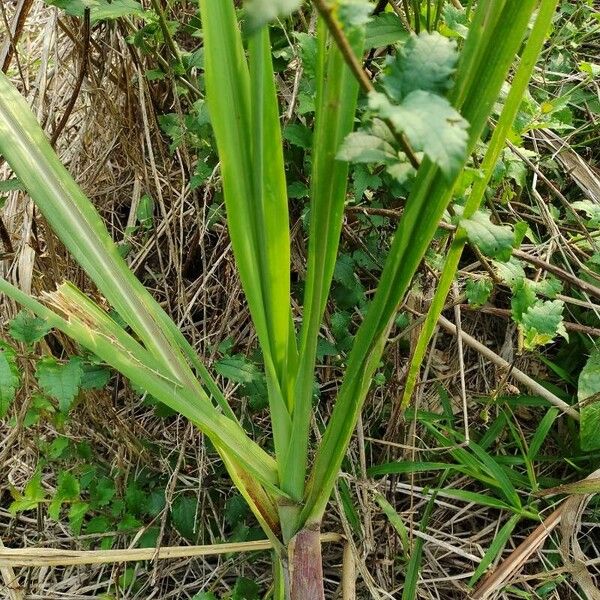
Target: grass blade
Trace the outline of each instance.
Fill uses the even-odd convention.
[[[440,219],[451,198],[454,182],[448,182],[438,168],[426,159],[420,168],[381,277],[379,286],[366,317],[358,331],[339,395],[331,418],[319,448],[311,476],[306,506],[302,515],[303,520],[320,521],[357,420],[363,402],[370,386],[372,376],[378,364],[400,300],[406,292],[413,276],[436,230]],[[462,62],[457,75],[457,86],[459,98],[455,105],[470,124],[469,141],[469,152],[472,150],[482,131],[517,51],[536,3],[532,0],[517,3],[507,3],[493,30],[482,36],[482,44],[475,50],[482,55],[471,62],[479,66],[475,71],[467,70]],[[503,2],[479,3],[477,11],[487,11],[489,7]],[[471,48],[468,38],[466,48]]]
[[[522,56],[508,96],[480,169],[481,176],[475,182],[471,193],[464,207],[463,218],[468,219],[479,209],[497,162],[505,145],[508,134],[516,117],[552,20],[558,0],[552,0],[543,3],[538,15]],[[427,349],[455,277],[467,239],[467,233],[460,227],[455,235],[446,259],[437,288],[412,357],[403,394],[402,405],[405,409],[410,402]]]
[[[51,295],[54,306],[60,306],[68,319],[62,317],[36,300],[28,296],[4,280],[0,278],[0,291],[12,298],[42,318],[46,319],[49,325],[62,331],[121,373],[131,381],[194,423],[221,447],[234,454],[242,465],[273,491],[278,492],[276,485],[278,480],[275,460],[244,434],[237,423],[216,411],[206,396],[200,402],[196,391],[185,387],[178,381],[161,373],[147,357],[147,351],[140,346],[130,336],[108,317],[101,316],[102,311],[72,286],[61,287],[58,292]]]
[[[473,587],[484,574],[493,561],[501,554],[515,527],[521,518],[520,515],[513,515],[504,525],[494,537],[492,542],[468,583],[469,587]]]
[[[71,253],[88,274],[111,304],[143,341],[148,350],[178,379],[191,382],[195,380],[182,354],[163,325],[165,319],[156,316],[164,312],[126,265],[97,212],[59,160],[25,101],[4,74],[0,73],[0,150],[49,223]]]
[[[219,153],[229,231],[240,276],[264,357],[277,456],[285,456],[290,433],[288,362],[295,366],[293,330],[291,326],[289,236],[286,187],[282,153],[281,137],[268,34],[266,26],[255,32],[249,42],[250,68],[246,59],[232,0],[200,0],[204,38],[207,99]]]
[[[304,491],[317,343],[321,324],[332,280],[339,244],[344,212],[349,164],[336,159],[337,152],[348,133],[352,131],[356,109],[359,87],[338,48],[330,44],[329,33],[321,19],[318,28],[318,62],[320,73],[316,76],[319,83],[313,151],[312,185],[311,192],[309,248],[301,336],[299,365],[294,399],[293,426],[288,460],[285,469],[284,488],[294,497],[300,500]],[[362,53],[363,33],[356,30],[352,39],[357,52]]]

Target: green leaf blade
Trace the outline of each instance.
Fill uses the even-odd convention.
[[[447,99],[427,91],[417,90],[412,92],[398,105],[391,104],[387,97],[377,92],[371,92],[368,104],[383,118],[389,119],[399,132],[404,132],[415,150],[424,152],[430,159],[440,167],[445,176],[449,178],[456,174],[466,157],[468,134],[468,123],[451,105]]]
[[[15,398],[17,390],[20,384],[20,374],[17,359],[17,353],[11,346],[3,342],[0,342],[0,419],[5,418]]]
[[[581,372],[578,384],[578,401],[584,404],[581,409],[580,442],[583,450],[588,451],[594,451],[600,449],[600,402],[598,396],[600,393],[600,350],[597,349],[593,351]]]
[[[46,357],[39,360],[36,367],[36,377],[42,390],[58,401],[60,411],[65,414],[69,412],[73,402],[79,392],[81,382],[83,375],[83,370],[81,366],[81,359],[76,357],[71,359],[66,363],[62,364],[52,357]]]

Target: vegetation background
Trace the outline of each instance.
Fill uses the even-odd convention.
[[[343,468],[323,530],[344,533],[349,544],[324,546],[327,597],[342,597],[343,553],[355,559],[358,598],[597,598],[600,561],[598,483],[575,485],[599,468],[600,356],[595,346],[600,330],[600,255],[597,242],[600,223],[599,127],[600,111],[600,7],[590,0],[561,1],[553,28],[488,191],[486,213],[475,223],[444,318],[429,350],[409,408],[401,402],[407,371],[447,248],[453,215],[448,214],[403,306]],[[255,336],[236,272],[226,228],[217,157],[203,96],[201,31],[196,2],[97,1],[87,18],[80,0],[18,0],[0,3],[0,64],[31,104],[66,166],[98,207],[127,261],[211,365],[255,439],[269,436],[266,389]],[[211,446],[189,423],[127,384],[101,364],[3,297],[0,378],[0,540],[6,547],[101,549],[248,541],[264,537]],[[0,569],[2,593],[8,598],[224,598],[253,600],[268,595],[271,583],[270,556],[265,553],[109,565]],[[319,407],[325,417],[355,328],[376,281],[407,189],[379,166],[358,161],[352,168],[341,254],[336,264],[333,293],[319,345]],[[294,293],[299,297],[303,282],[314,86],[314,15],[309,7],[271,28],[282,111],[294,249],[292,256]],[[67,278],[102,302],[4,165],[0,163],[0,273],[37,297]],[[408,29],[429,28],[460,41],[468,23],[459,2],[399,2],[395,11],[380,2],[368,31],[367,69],[378,74],[393,44],[406,42]],[[562,509],[562,524],[539,531],[537,524]],[[582,423],[561,413],[561,403],[580,406]],[[457,195],[466,195],[476,176],[467,172]],[[493,570],[490,590],[471,591]],[[523,569],[514,550],[522,543],[528,562]],[[366,124],[365,101],[359,113]]]

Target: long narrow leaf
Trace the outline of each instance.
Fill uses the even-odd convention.
[[[254,442],[242,433],[237,423],[221,414],[209,403],[199,402],[195,392],[184,387],[176,380],[165,375],[146,362],[145,350],[135,348],[136,342],[123,329],[120,333],[105,320],[98,317],[98,308],[90,308],[91,301],[78,305],[79,298],[73,298],[78,292],[70,287],[58,291],[53,297],[53,305],[62,307],[68,318],[64,318],[0,278],[0,291],[15,300],[82,345],[143,389],[190,420],[222,447],[233,453],[241,464],[274,492],[280,494],[276,486],[278,479],[275,461]]]
[[[370,384],[371,377],[378,364],[400,300],[406,292],[412,278],[434,235],[441,217],[452,196],[453,182],[449,183],[438,168],[427,159],[420,168],[381,277],[379,286],[366,317],[357,334],[354,347],[350,355],[346,374],[333,413],[318,451],[309,486],[306,505],[302,517],[303,521],[320,521]],[[470,125],[468,148],[470,152],[480,135],[525,32],[529,19],[536,4],[535,0],[526,0],[518,3],[507,3],[496,21],[494,30],[481,37],[482,43],[477,50],[482,57],[459,64],[457,82],[460,98],[455,104]],[[479,3],[477,11],[487,11],[490,4],[504,4],[498,1],[489,3]],[[465,64],[479,65],[474,71],[466,68]],[[468,39],[466,46],[471,47]]]
[[[294,365],[290,304],[290,286],[289,233],[286,190],[276,96],[266,27],[255,33],[250,41],[251,76],[245,54],[232,0],[200,0],[204,39],[207,99],[219,153],[229,231],[240,276],[264,357],[276,452],[278,456],[286,455],[291,426],[287,396],[288,357]]]
[[[195,380],[181,353],[173,343],[170,333],[162,326],[162,320],[152,316],[159,312],[164,312],[126,265],[96,210],[58,159],[39,125],[22,97],[4,74],[0,73],[0,152],[6,159],[54,230],[71,253],[88,274],[111,304],[144,342],[149,351],[158,358],[177,378],[190,381]]]
[[[352,131],[356,110],[359,86],[338,48],[330,44],[328,29],[320,19],[318,27],[318,52],[317,63],[319,67],[316,117],[313,150],[309,245],[300,352],[300,359],[294,401],[293,425],[289,454],[282,483],[288,493],[300,501],[304,490],[308,450],[309,430],[314,381],[314,372],[319,332],[332,280],[339,244],[344,212],[349,167],[348,163],[338,160],[336,156],[345,137]],[[361,55],[364,42],[363,33],[357,29],[352,34],[351,42],[357,55]]]
[[[533,29],[521,58],[518,69],[513,80],[509,94],[480,168],[481,177],[476,180],[464,208],[463,218],[468,219],[477,211],[482,201],[496,164],[505,145],[508,134],[516,116],[552,20],[558,0],[550,0],[542,4]],[[412,396],[422,362],[453,282],[467,239],[466,232],[460,227],[454,238],[441,273],[441,277],[413,354],[403,394],[402,405],[406,409]]]

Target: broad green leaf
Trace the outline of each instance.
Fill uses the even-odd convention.
[[[18,388],[20,384],[20,377],[16,351],[6,343],[0,342],[0,419],[5,417],[15,397]]]
[[[524,313],[538,301],[535,292],[535,286],[533,282],[525,278],[521,278],[516,281],[512,288],[511,311],[514,321],[520,324],[522,321]]]
[[[257,380],[260,376],[260,372],[257,367],[243,356],[237,355],[238,356],[225,357],[216,362],[214,366],[215,371],[226,378],[237,383],[250,383]]]
[[[427,91],[436,94],[443,94],[452,87],[452,78],[458,59],[458,55],[455,42],[435,32],[431,33],[424,32],[417,35],[412,35],[409,40],[390,65],[384,79],[385,88],[393,99],[399,102],[412,92],[418,90]]]
[[[231,600],[259,600],[260,597],[259,592],[259,586],[253,581],[244,577],[239,577],[236,582],[231,595]]]
[[[79,391],[83,375],[83,370],[81,366],[81,360],[78,358],[72,358],[66,363],[60,363],[53,357],[45,357],[38,361],[36,369],[36,377],[42,390],[58,401],[60,411],[67,414],[73,402]]]
[[[469,31],[468,26],[468,17],[467,13],[464,9],[458,8],[449,3],[445,3],[443,10],[443,14],[446,27],[458,36],[463,39],[467,36]]]
[[[40,466],[38,466],[34,474],[25,486],[23,493],[13,492],[16,497],[15,501],[10,504],[8,508],[9,512],[14,515],[19,512],[29,510],[35,509],[39,504],[45,500],[46,494],[42,484],[42,471]]]
[[[41,340],[51,329],[45,320],[35,316],[27,311],[20,311],[16,317],[9,323],[9,331],[14,340],[24,343],[30,347],[36,342]]]
[[[535,292],[550,299],[554,299],[557,295],[561,293],[563,288],[563,285],[561,281],[555,277],[551,275],[547,275],[545,278],[538,282],[535,282]]]
[[[485,305],[489,299],[494,286],[492,281],[488,277],[483,279],[471,280],[468,281],[465,289],[465,293],[469,304],[478,307]]]
[[[283,131],[283,138],[285,139],[294,145],[304,149],[310,149],[312,145],[313,132],[307,127],[298,123],[293,123],[287,125]]]
[[[48,508],[48,513],[51,518],[55,520],[59,520],[60,510],[64,502],[78,500],[79,498],[80,490],[79,481],[70,473],[66,471],[59,472],[57,489]]]
[[[196,519],[198,508],[197,497],[188,495],[180,495],[172,502],[170,515],[173,525],[182,537],[192,542],[197,539],[197,534]]]
[[[367,190],[375,191],[381,188],[383,182],[380,176],[375,174],[365,165],[359,164],[355,166],[353,173],[353,189],[356,201],[360,201]]]
[[[589,220],[589,226],[594,227],[600,227],[600,205],[597,203],[590,200],[582,200],[571,203],[571,208],[582,211],[586,214]]]
[[[229,499],[226,503],[225,509],[223,514],[225,522],[230,526],[233,527],[239,522],[244,520],[248,514],[249,510],[248,504],[240,494],[236,494]]]
[[[523,313],[521,326],[524,334],[524,344],[527,349],[533,349],[540,345],[544,345],[552,341],[558,334],[568,340],[568,335],[565,328],[563,314],[564,306],[564,302],[560,300],[554,300],[552,301],[538,301]]]
[[[512,288],[521,280],[526,278],[525,270],[522,264],[518,259],[511,257],[509,261],[503,262],[493,261],[493,265],[498,276],[502,281]]]
[[[140,3],[136,0],[45,0],[47,4],[63,9],[68,15],[82,17],[86,8],[90,8],[90,16],[92,23],[107,20],[111,20],[127,16],[144,16],[145,12]]]
[[[490,217],[490,213],[486,211],[480,210],[467,219],[461,219],[459,222],[460,226],[466,231],[470,242],[476,245],[485,256],[504,262],[509,260],[512,253],[515,236],[513,230],[508,226],[498,225],[491,222]]]
[[[442,171],[448,178],[454,176],[465,159],[468,137],[468,124],[447,99],[427,91],[418,90],[411,92],[399,105],[392,104],[384,94],[372,92],[369,98],[370,107],[382,118],[390,120],[398,131],[404,132],[415,150],[424,152]]]
[[[83,364],[82,369],[83,369],[83,373],[81,381],[81,388],[85,390],[96,390],[105,388],[109,381],[111,373],[106,367],[96,364]]]
[[[86,526],[85,531],[87,535],[94,534],[102,534],[110,532],[112,529],[111,524],[109,520],[106,516],[96,516],[89,521]]]
[[[68,516],[69,524],[71,532],[74,536],[78,536],[81,531],[83,520],[89,509],[89,504],[85,502],[73,502],[70,507]]]
[[[578,400],[584,404],[581,409],[580,440],[582,449],[586,451],[592,451],[600,449],[600,399],[597,394],[600,394],[600,350],[596,349],[591,354],[579,377],[578,388]]]
[[[365,49],[369,50],[374,48],[378,48],[394,44],[408,39],[409,35],[398,16],[391,12],[385,12],[373,17],[367,25],[366,30]]]

